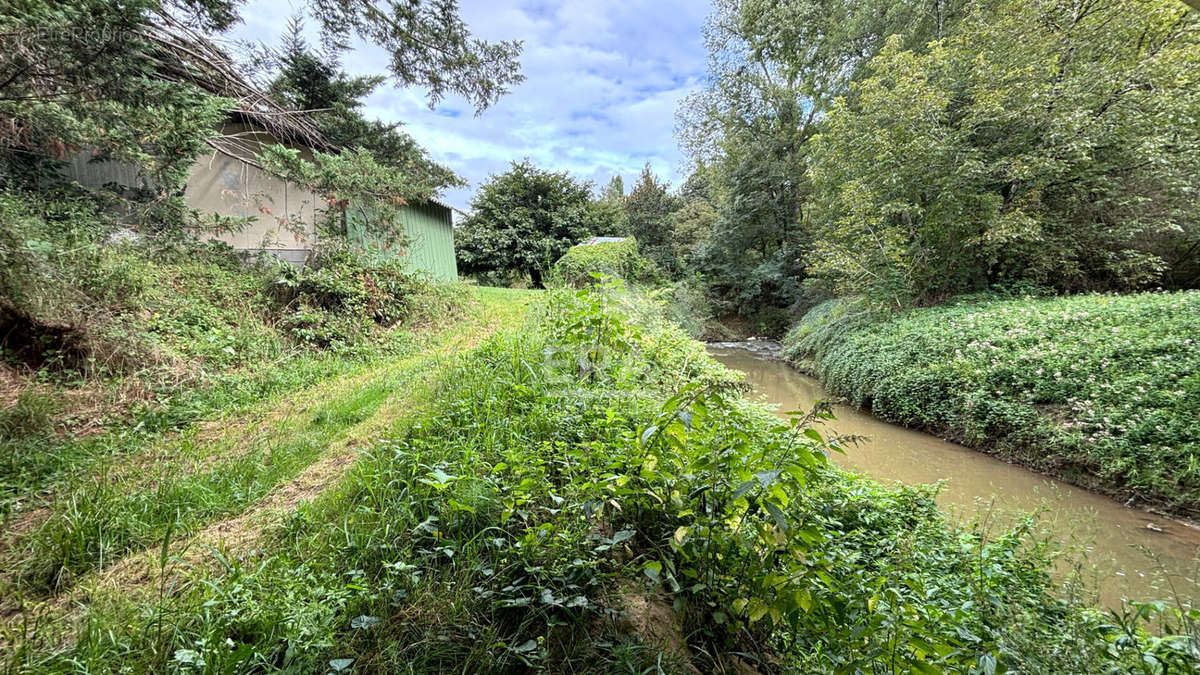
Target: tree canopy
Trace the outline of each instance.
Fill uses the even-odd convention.
[[[1200,285],[1197,147],[1200,131],[1196,86],[1200,19],[1183,5],[1165,0],[1091,0],[1084,2],[917,0],[887,2],[719,0],[705,31],[710,60],[708,85],[684,101],[678,113],[680,143],[698,168],[704,168],[715,216],[697,264],[713,299],[728,309],[806,307],[828,293],[864,295],[880,306],[903,307],[934,302],[954,293],[1026,285],[1064,292]]]
[[[660,180],[652,171],[650,165],[646,163],[637,181],[624,200],[627,230],[639,243],[642,253],[649,257],[663,269],[673,273],[678,266],[670,250],[675,235],[671,229],[670,215],[680,206],[678,198],[671,193],[669,184]]]
[[[1177,248],[1194,239],[1200,216],[1200,80],[1200,41],[1194,14],[1179,4],[1105,0],[1079,5],[1011,0],[973,10],[957,32],[917,53],[893,37],[848,96],[836,102],[815,145],[810,172],[816,187],[814,271],[845,293],[866,293],[899,306],[932,301],[950,294],[1019,281],[1067,291],[1139,289],[1161,283],[1179,260]]]
[[[38,186],[57,174],[53,164],[82,149],[137,166],[149,178],[155,193],[138,197],[154,208],[148,220],[160,223],[180,222],[185,214],[179,194],[193,162],[214,136],[217,123],[239,105],[259,105],[257,93],[228,87],[244,68],[206,39],[239,22],[240,0],[130,0],[126,2],[21,0],[0,10],[0,31],[6,48],[0,52],[0,130],[5,146],[0,155],[0,179],[13,188]],[[421,174],[407,181],[417,191],[395,197],[419,197],[456,181],[451,173],[431,163],[410,139],[392,126],[363,119],[357,103],[386,77],[397,84],[425,87],[432,105],[451,92],[466,98],[480,112],[522,79],[516,61],[521,49],[519,42],[490,43],[472,37],[453,0],[307,0],[299,9],[317,20],[326,57],[324,61],[297,43],[284,50],[272,93],[286,108],[321,111],[316,118],[331,147],[361,149],[381,165]],[[387,72],[364,78],[348,78],[336,68],[336,57],[357,39],[382,47],[391,55]],[[370,164],[360,152],[356,167]]]
[[[491,177],[480,189],[472,201],[472,214],[456,231],[455,243],[460,273],[468,274],[526,274],[534,285],[540,286],[553,265],[571,247],[592,236],[615,233],[615,213],[592,200],[592,184],[575,180],[568,173],[542,170],[526,160],[512,164],[508,171]]]

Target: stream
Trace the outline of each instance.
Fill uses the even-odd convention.
[[[836,420],[828,424],[836,433],[866,436],[868,440],[847,448],[845,456],[834,453],[832,460],[843,468],[888,483],[922,484],[945,481],[937,501],[945,512],[963,523],[990,513],[991,531],[1010,524],[1021,514],[1040,509],[1039,526],[1056,540],[1085,553],[1085,583],[1097,592],[1099,605],[1117,609],[1123,599],[1137,601],[1181,599],[1190,603],[1200,598],[1194,559],[1200,546],[1200,530],[1181,522],[1125,506],[1105,496],[1078,488],[939,438],[882,421],[850,406],[835,406]],[[811,409],[816,400],[830,398],[817,380],[802,374],[774,357],[771,342],[711,343],[708,351],[725,366],[744,372],[755,397],[775,405],[775,412]]]

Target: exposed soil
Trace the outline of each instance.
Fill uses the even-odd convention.
[[[670,602],[660,594],[648,592],[632,583],[627,583],[620,590],[617,597],[619,601],[619,614],[616,620],[618,631],[639,637],[644,643],[661,648],[665,654],[679,663],[689,672],[696,673],[701,672],[691,664],[693,657],[687,645],[687,640],[680,627],[680,621]]]
[[[27,385],[24,378],[19,374],[17,370],[6,364],[0,362],[0,410],[4,410],[13,406]]]
[[[5,301],[0,301],[0,344],[6,356],[34,369],[42,368],[53,357],[65,368],[78,368],[86,365],[88,354],[86,334],[79,328],[70,324],[44,321]]]

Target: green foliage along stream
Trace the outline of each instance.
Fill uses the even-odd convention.
[[[1052,597],[1044,547],[1020,531],[987,537],[945,524],[927,489],[887,489],[830,468],[824,456],[839,445],[807,423],[786,424],[743,399],[737,377],[720,367],[676,327],[655,319],[660,309],[603,288],[550,293],[525,328],[495,336],[442,371],[417,409],[366,450],[348,475],[241,558],[212,552],[217,564],[191,566],[163,557],[171,592],[141,601],[128,594],[92,597],[87,619],[67,652],[23,651],[24,667],[41,672],[122,665],[133,670],[356,672],[652,672],[715,671],[750,665],[762,672],[1099,672],[1109,667],[1189,667],[1188,639],[1149,637],[1127,616],[1111,622]]]
[[[1002,300],[969,298],[879,319],[824,306],[817,309],[788,336],[787,349],[793,359],[808,359],[806,365],[835,393],[887,420],[946,434],[971,446],[990,450],[1076,482],[1159,504],[1176,513],[1200,514],[1200,389],[1200,292],[1090,295],[1059,298]]]

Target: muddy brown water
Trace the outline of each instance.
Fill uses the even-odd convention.
[[[1181,599],[1190,605],[1200,601],[1196,557],[1200,547],[1200,529],[1135,508],[1129,508],[1110,498],[1060,482],[937,437],[884,422],[850,406],[835,406],[836,421],[828,423],[833,432],[865,436],[868,440],[847,448],[845,456],[834,454],[833,460],[843,468],[869,476],[885,484],[897,481],[908,484],[945,483],[938,499],[941,508],[962,523],[984,518],[1000,527],[1027,512],[1041,511],[1037,524],[1060,543],[1084,556],[1084,584],[1103,607],[1118,608],[1123,599],[1138,601]],[[709,352],[724,365],[744,373],[756,397],[776,406],[775,413],[810,409],[817,400],[830,398],[818,381],[771,357],[760,345],[722,344],[709,346]]]

